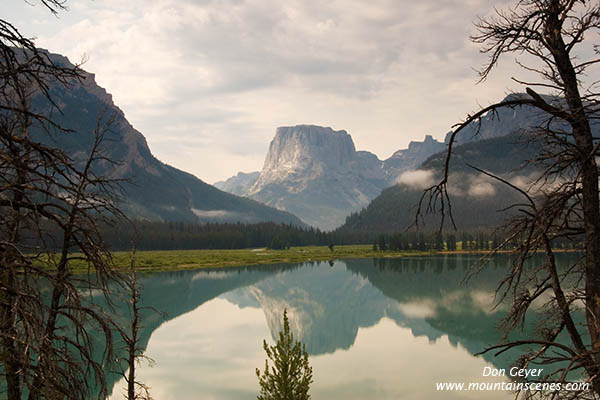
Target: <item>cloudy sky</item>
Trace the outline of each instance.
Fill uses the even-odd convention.
[[[131,123],[145,135],[154,154],[163,161],[192,173],[210,183],[226,178],[238,172],[260,170],[276,127],[306,123],[348,130],[358,149],[371,151],[383,159],[428,133],[441,140],[452,125],[481,105],[503,98],[508,91],[519,88],[509,80],[516,70],[511,59],[500,65],[490,80],[478,85],[476,70],[486,59],[468,39],[478,16],[489,15],[502,1],[482,0],[333,0],[329,1],[311,0],[69,0],[68,9],[55,17],[34,1],[11,0],[10,9],[3,9],[3,18],[15,24],[25,36],[35,37],[38,46],[66,55],[74,62],[86,58],[85,69],[96,74],[96,81],[108,91]]]

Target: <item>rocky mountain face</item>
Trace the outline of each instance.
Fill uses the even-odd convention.
[[[391,186],[402,171],[416,166],[433,154],[443,149],[444,145],[430,136],[426,137],[424,142],[411,142],[409,149],[397,151],[390,159],[382,161],[375,155],[366,151],[357,151],[350,135],[344,130],[339,131],[310,124],[278,128],[269,148],[262,171],[258,173],[248,174],[240,174],[223,182],[218,182],[218,187],[233,193],[244,195],[274,207],[291,212],[309,224],[324,230],[330,230],[342,224],[348,214],[364,207],[385,188]]]
[[[102,154],[117,163],[98,163],[95,167],[96,172],[118,179],[127,179],[122,185],[123,193],[122,209],[131,217],[153,220],[199,222],[205,221],[226,222],[250,222],[271,221],[303,225],[298,218],[286,212],[269,207],[252,200],[223,192],[192,175],[163,163],[153,156],[143,135],[127,121],[124,114],[113,102],[110,94],[96,84],[93,74],[86,74],[83,81],[73,81],[69,87],[53,84],[49,93],[62,112],[52,114],[53,120],[72,133],[57,131],[49,135],[34,126],[31,132],[38,140],[63,149],[75,159],[84,159],[89,152],[93,141],[93,132],[98,127],[106,131],[102,147]],[[35,111],[48,114],[51,109],[46,99],[41,96],[32,98],[32,105]],[[51,59],[58,64],[70,65],[68,58],[53,54]]]
[[[502,108],[494,112],[489,112],[483,115],[480,123],[472,123],[457,135],[454,142],[459,145],[476,141],[501,137],[512,133],[525,132],[537,127],[542,126],[549,118],[548,114],[532,106],[519,106],[512,108]],[[527,97],[528,95],[521,93],[514,93],[505,97],[501,102]],[[560,101],[557,97],[543,96],[548,103]],[[452,131],[446,134],[444,142],[448,144]]]
[[[233,194],[241,196],[245,196],[249,192],[250,188],[254,185],[260,174],[260,172],[256,171],[248,173],[241,172],[225,181],[221,181],[214,183],[214,186],[223,191]]]
[[[405,171],[417,169],[420,165],[432,155],[442,151],[445,149],[445,144],[437,141],[430,135],[427,134],[423,142],[410,141],[408,149],[398,150],[388,159],[383,162],[383,167],[384,169],[391,179],[395,179]]]
[[[366,152],[357,152],[350,136],[347,132],[309,125],[278,128],[275,137],[271,143],[263,168],[257,180],[247,193],[250,197],[271,206],[294,213],[309,224],[324,229],[331,229],[340,224],[348,210],[358,209],[364,206],[387,185],[386,177],[376,156]]]
[[[425,184],[432,184],[436,165],[440,164],[439,160],[427,163],[429,158],[443,153],[452,132],[447,133],[444,144],[427,135],[422,142],[411,142],[407,149],[398,150],[387,160],[379,160],[373,153],[356,151],[351,138],[346,132],[307,125],[300,126],[279,128],[271,144],[263,169],[254,182],[254,175],[242,184],[237,176],[223,183],[225,190],[252,198],[297,215],[309,224],[324,229],[330,229],[341,225],[345,217],[363,208],[385,189],[390,188],[371,210],[373,216],[377,215],[377,222],[364,224],[366,213],[355,214],[344,228],[351,226],[361,229],[404,229],[413,222],[414,212],[413,202],[417,202]],[[511,107],[484,114],[479,123],[471,123],[455,139],[456,150],[465,145],[464,151],[457,151],[456,160],[463,162],[467,159],[477,165],[494,163],[492,170],[507,168],[518,170],[523,161],[532,155],[532,150],[524,147],[519,142],[520,135],[544,124],[549,119],[546,114],[530,106]],[[475,193],[475,197],[465,204],[465,214],[469,213],[469,204],[479,204],[483,215],[489,215],[488,208],[500,205],[488,201],[498,197],[490,194],[498,193],[475,174],[463,172],[463,182],[457,173],[458,185],[464,186],[461,193]],[[503,101],[524,96],[526,94],[510,94]],[[557,98],[547,96],[546,101],[553,103],[562,101]],[[600,130],[600,121],[594,121],[592,128]],[[564,128],[553,123],[553,128]],[[523,175],[517,171],[514,176]],[[498,153],[499,148],[506,154]],[[497,223],[499,218],[491,218]],[[510,156],[516,152],[518,157]]]

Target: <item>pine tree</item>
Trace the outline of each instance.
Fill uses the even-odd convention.
[[[380,251],[385,251],[388,249],[385,236],[382,234],[380,234],[378,240],[378,247]]]
[[[451,251],[455,251],[457,249],[456,238],[454,234],[449,234],[446,239],[447,250]]]
[[[295,341],[290,330],[287,314],[287,310],[284,310],[283,320],[284,324],[283,330],[279,334],[279,338],[275,346],[270,346],[263,340],[263,346],[268,358],[265,362],[265,368],[263,374],[257,367],[256,372],[261,389],[257,400],[307,400],[311,398],[308,393],[312,379],[312,369],[309,364],[308,357],[305,347],[299,341]],[[269,368],[269,359],[272,361],[273,365]]]

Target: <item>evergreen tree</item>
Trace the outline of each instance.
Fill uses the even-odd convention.
[[[449,234],[446,239],[446,242],[447,250],[451,251],[455,251],[457,249],[456,238],[454,234]]]
[[[389,249],[395,251],[404,250],[402,240],[403,240],[402,235],[401,233],[395,233],[390,237],[389,242]]]
[[[421,251],[423,251],[427,250],[427,242],[425,236],[423,232],[419,232],[418,235],[417,249]]]
[[[435,233],[434,236],[434,249],[437,250],[443,250],[444,248],[444,243],[443,238],[441,233]]]
[[[284,310],[283,320],[284,324],[283,329],[279,334],[279,338],[275,346],[270,346],[264,341],[263,346],[268,358],[265,362],[265,368],[262,374],[257,367],[256,371],[261,389],[257,400],[306,400],[310,399],[309,391],[312,380],[312,369],[309,364],[307,352],[304,345],[294,339],[290,329],[287,314],[287,310]],[[269,368],[269,359],[272,361],[273,365]]]
[[[378,240],[378,244],[379,250],[384,251],[388,250],[387,249],[387,245],[385,236],[382,234],[380,234]]]
[[[279,236],[275,236],[271,241],[268,247],[269,249],[276,250],[282,250],[286,249],[286,246]]]

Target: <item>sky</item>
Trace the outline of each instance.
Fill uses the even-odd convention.
[[[454,124],[483,105],[500,100],[511,91],[523,89],[510,80],[511,76],[522,76],[509,56],[500,64],[489,79],[479,85],[477,70],[487,59],[467,37],[475,32],[473,22],[492,13],[495,6],[503,9],[506,2],[487,0],[329,0],[67,0],[67,9],[54,16],[36,1],[11,0],[10,7],[3,10],[3,18],[15,25],[23,35],[33,38],[38,46],[67,56],[73,63],[85,59],[84,69],[95,74],[97,83],[108,91],[134,127],[145,136],[154,155],[163,162],[192,173],[210,184],[241,172],[260,171],[277,126],[312,124],[348,131],[357,149],[371,151],[382,160],[428,134],[441,141]]]

